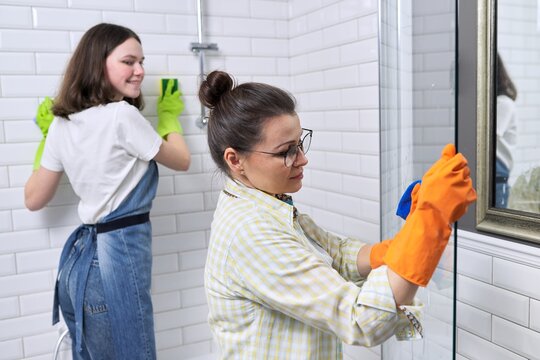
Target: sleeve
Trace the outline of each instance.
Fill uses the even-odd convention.
[[[281,231],[271,224],[254,222],[241,228],[230,247],[229,260],[235,272],[234,278],[242,282],[238,287],[246,290],[245,296],[256,302],[324,331],[333,333],[346,343],[367,346],[374,346],[381,343],[399,331],[400,327],[409,326],[410,322],[396,307],[386,273],[386,265],[371,273],[362,288],[346,280],[314,254],[295,240],[294,235]],[[410,309],[418,320],[421,307],[415,306]]]
[[[60,129],[58,126],[58,121],[65,121],[61,119],[55,118],[51,124],[48,131],[41,161],[41,166],[51,171],[60,172],[64,171],[64,169],[58,153],[57,145],[59,144]]]
[[[516,108],[513,100],[506,96],[501,95],[497,97],[497,118],[496,120],[497,124],[496,129],[497,137],[504,140],[508,146],[512,146],[516,144],[517,134]]]
[[[162,142],[161,138],[150,124],[135,107],[124,102],[121,107],[119,106],[116,118],[118,129],[117,133],[119,142],[126,150],[131,155],[146,161],[153,159],[158,152]]]
[[[366,244],[356,239],[347,238],[343,238],[329,232],[321,228],[313,221],[311,217],[305,214],[300,214],[298,218],[299,223],[306,236],[319,244],[333,259],[333,268],[344,278],[349,281],[359,284],[365,279],[358,273],[358,268],[356,263],[359,250]]]

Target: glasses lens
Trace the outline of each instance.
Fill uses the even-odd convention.
[[[300,148],[303,152],[305,155],[309,150],[310,146],[312,137],[312,133],[311,131],[307,133],[302,140],[300,146]]]
[[[288,167],[292,166],[292,165],[296,159],[298,151],[298,146],[291,146],[288,150],[285,157],[285,163],[286,167]]]
[[[299,149],[304,153],[304,155],[308,152],[311,142],[311,131],[309,131],[303,138],[297,146],[291,146],[286,153],[285,162],[286,167],[290,167],[293,164],[297,157]]]

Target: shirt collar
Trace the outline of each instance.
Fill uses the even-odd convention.
[[[223,191],[227,196],[244,199],[255,202],[260,206],[269,208],[282,214],[288,218],[291,224],[298,215],[297,207],[294,207],[292,197],[286,194],[280,194],[273,196],[260,190],[248,187],[241,182],[229,178],[226,182]]]

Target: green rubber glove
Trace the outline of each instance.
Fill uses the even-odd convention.
[[[157,132],[163,139],[170,133],[174,132],[183,134],[183,130],[178,118],[184,109],[185,105],[181,98],[181,94],[180,89],[172,93],[173,81],[168,81],[167,86],[162,96],[158,98],[157,107],[158,120],[157,127]]]
[[[40,129],[43,135],[43,138],[38,147],[35,157],[33,166],[33,170],[37,170],[40,166],[41,158],[43,153],[46,137],[48,133],[49,128],[54,118],[54,114],[52,112],[53,100],[49,97],[45,97],[38,107],[35,119],[36,124]]]

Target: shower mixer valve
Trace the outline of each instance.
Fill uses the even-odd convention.
[[[191,42],[190,45],[191,51],[196,52],[198,52],[202,50],[212,50],[217,51],[218,49],[218,45],[215,43],[199,43]]]

